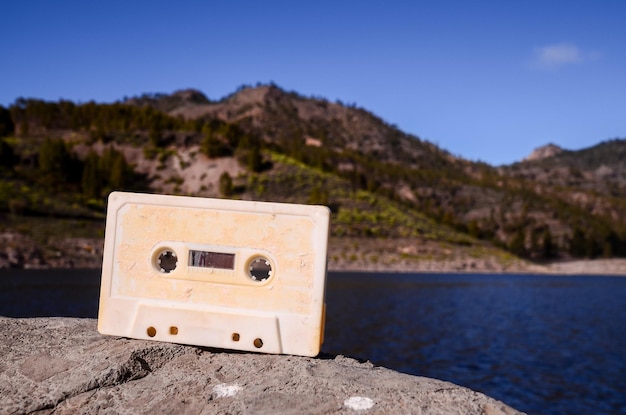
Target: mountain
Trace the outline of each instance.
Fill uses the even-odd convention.
[[[543,183],[557,184],[563,186],[579,187],[601,193],[608,196],[625,197],[626,177],[626,139],[612,139],[578,151],[568,151],[564,150],[556,151],[545,157],[540,157],[510,166],[509,171],[531,180],[537,180]]]
[[[565,151],[560,147],[554,144],[550,143],[535,149],[529,156],[524,159],[524,161],[532,161],[541,160],[547,158],[552,157]]]
[[[0,131],[5,131],[0,153],[3,181],[0,190],[0,212],[5,211],[6,229],[22,226],[17,218],[80,220],[101,225],[105,194],[113,188],[205,196],[306,203],[324,203],[333,208],[332,235],[339,250],[330,259],[380,263],[399,258],[424,261],[446,251],[452,257],[471,252],[503,252],[538,261],[569,258],[626,256],[626,195],[625,140],[611,140],[581,151],[566,151],[551,144],[523,162],[497,168],[455,157],[433,144],[402,131],[363,108],[290,92],[271,84],[243,87],[221,100],[210,100],[202,92],[188,89],[169,94],[146,94],[109,104],[59,102],[19,99],[8,110],[0,108]]]
[[[452,157],[434,145],[402,132],[371,113],[363,109],[338,103],[333,103],[321,98],[306,98],[294,92],[286,92],[274,85],[263,85],[256,87],[246,87],[218,102],[206,102],[188,101],[168,111],[170,116],[181,116],[187,119],[217,119],[233,124],[239,125],[242,129],[256,133],[265,141],[285,146],[303,145],[317,143],[332,151],[352,151],[376,158],[382,162],[423,164],[432,165],[444,162]],[[153,104],[157,109],[170,98],[164,96]]]
[[[150,106],[162,112],[170,112],[173,110],[189,105],[196,106],[211,103],[204,93],[194,89],[186,89],[177,91],[171,94],[144,94],[137,97],[127,98],[122,101],[124,104],[138,106]]]

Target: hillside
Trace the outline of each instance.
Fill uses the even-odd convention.
[[[320,98],[306,98],[270,85],[243,89],[219,102],[199,104],[191,103],[172,110],[170,114],[192,119],[205,117],[216,118],[239,125],[267,141],[288,148],[296,141],[300,149],[320,144],[318,165],[330,164],[338,174],[352,173],[359,186],[407,203],[437,221],[480,239],[490,241],[519,255],[535,259],[562,257],[588,257],[626,255],[624,224],[619,219],[623,217],[625,188],[623,177],[623,140],[611,140],[588,150],[560,152],[548,145],[546,154],[558,156],[520,163],[508,168],[495,169],[485,164],[473,163],[457,158],[429,143],[402,132],[363,109],[332,103]],[[311,165],[311,156],[295,154]],[[544,174],[537,174],[537,168],[541,168]]]
[[[0,252],[0,265],[21,263],[13,257],[22,255],[22,262],[58,266],[79,266],[91,255],[97,257],[102,232],[106,193],[116,189],[216,197],[326,204],[333,209],[330,267],[370,269],[522,269],[525,265],[517,257],[540,261],[564,259],[626,256],[626,195],[624,157],[625,140],[612,140],[578,152],[562,151],[500,168],[456,158],[429,142],[400,131],[364,109],[282,90],[273,84],[245,87],[219,101],[212,101],[199,91],[186,90],[168,94],[147,94],[111,104],[51,102],[20,98],[8,109],[0,108],[0,155],[0,223],[7,246],[35,245],[35,251],[28,254],[17,248]]]
[[[538,181],[543,184],[568,188],[580,188],[605,197],[626,198],[626,139],[612,139],[591,147],[576,151],[561,150],[523,163],[517,163],[505,169],[507,173],[519,176],[530,181]]]

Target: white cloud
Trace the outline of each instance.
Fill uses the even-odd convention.
[[[559,43],[534,49],[534,55],[531,64],[532,67],[538,69],[557,69],[567,65],[578,64],[596,59],[599,55],[593,52],[588,53],[583,51],[575,45],[567,43]]]

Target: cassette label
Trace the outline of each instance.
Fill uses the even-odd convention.
[[[115,192],[109,195],[98,327],[101,333],[128,337],[243,350],[313,356],[318,354],[323,337],[324,296],[329,218],[329,208],[316,206]]]

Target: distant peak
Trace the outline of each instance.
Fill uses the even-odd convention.
[[[558,155],[565,150],[559,146],[552,143],[534,149],[532,153],[522,161],[535,161],[540,160]]]
[[[203,104],[205,103],[209,103],[209,99],[207,98],[205,94],[198,90],[194,89],[185,89],[179,90],[174,92],[171,96],[179,98],[182,102],[197,103]]]

